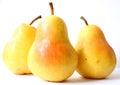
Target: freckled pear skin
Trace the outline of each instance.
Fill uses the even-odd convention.
[[[57,82],[65,80],[72,75],[74,71],[76,68],[78,62],[78,58],[77,54],[75,50],[72,46],[68,38],[67,29],[67,28],[63,20],[57,16],[51,15],[52,16],[48,16],[44,19],[42,20],[41,21],[38,27],[35,40],[30,50],[28,57],[28,65],[32,73],[37,76],[44,80],[50,81],[54,81]]]
[[[78,38],[75,48],[78,54],[78,61],[77,72],[81,75],[86,78],[92,78],[96,79],[105,78],[109,75],[111,74],[114,69],[116,65],[116,57],[115,53],[113,49],[108,43],[106,40],[102,31],[98,26],[94,25],[88,25],[84,27],[83,27],[80,32],[78,36]]]

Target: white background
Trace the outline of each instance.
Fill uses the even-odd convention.
[[[103,31],[106,38],[106,39],[113,48],[116,54],[117,58],[117,64],[116,68],[120,67],[120,46],[119,48],[120,40],[120,0],[51,0],[53,2],[55,15],[59,16],[65,21],[68,28],[68,32],[71,43],[74,45],[78,34],[81,29],[84,25],[84,23],[80,20],[80,16],[82,15],[87,19],[89,24],[94,24],[99,26]],[[2,72],[6,72],[3,70],[6,70],[4,65],[2,61],[2,52],[4,48],[5,43],[9,40],[12,34],[16,28],[17,27],[22,23],[29,23],[34,18],[39,15],[43,15],[41,16],[44,17],[48,15],[50,15],[50,9],[48,3],[50,0],[0,0],[0,57],[0,65]],[[38,26],[39,20],[33,24],[36,28]]]

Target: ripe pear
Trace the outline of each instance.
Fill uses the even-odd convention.
[[[86,78],[90,78],[97,79],[105,78],[109,75],[111,74],[114,69],[116,65],[116,57],[115,53],[113,49],[106,40],[104,35],[102,31],[98,26],[94,25],[88,25],[88,24],[85,18],[82,15],[81,20],[82,18],[85,22],[87,26],[83,27],[80,32],[78,38],[75,48],[77,52],[79,57],[78,56],[78,61],[77,72],[81,75]]]
[[[32,45],[28,55],[28,66],[32,73],[36,76],[42,79],[43,80],[54,82],[59,82],[65,80],[72,75],[76,68],[78,62],[78,57],[77,53],[71,44],[69,40],[67,31],[67,27],[64,21],[59,17],[52,14],[52,15],[46,17],[42,19],[38,26],[36,33],[36,35],[34,43]],[[53,3],[50,3],[50,7],[52,4]]]
[[[39,15],[38,17],[34,19],[30,24],[26,24],[24,23],[19,26],[18,27],[13,34],[11,39],[7,42],[3,51],[3,60],[8,69],[15,74],[27,74],[31,73],[31,72],[28,67],[27,64],[27,56],[30,48],[35,38],[36,30],[36,28],[30,25],[34,22],[33,21],[34,21],[39,18],[41,17]]]

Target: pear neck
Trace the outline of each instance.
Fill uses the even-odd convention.
[[[37,32],[37,36],[39,36],[40,40],[42,40],[47,39],[51,41],[49,42],[57,43],[61,42],[65,42],[68,41],[68,37],[67,28],[65,23],[60,17],[52,15],[51,15],[49,16],[48,16],[42,20],[41,21],[41,22],[38,26]]]

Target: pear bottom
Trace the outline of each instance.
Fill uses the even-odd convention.
[[[11,49],[11,48],[13,45],[12,44],[7,44],[4,50],[3,55],[3,60],[6,66],[12,73],[20,75],[27,74],[31,74],[31,72],[28,67],[27,64],[27,56],[24,55],[27,55],[26,52],[26,49],[12,50]],[[9,47],[7,46],[9,46],[11,45],[11,47],[7,48]],[[24,51],[25,53],[21,52]]]
[[[87,58],[83,57],[79,57],[77,69],[77,72],[82,76],[86,78],[93,79],[103,79],[110,75],[113,71],[115,68],[116,64],[116,60],[114,56],[110,58],[109,56],[106,58],[102,58],[98,57],[100,58],[95,57],[90,59],[89,57]]]
[[[40,47],[39,49],[36,45],[38,44],[36,44],[32,45],[32,46],[28,56],[28,64],[29,68],[34,75],[42,79],[43,80],[55,82],[58,82],[63,81],[70,77],[76,69],[76,68],[78,61],[78,57],[76,51],[70,46],[65,44],[64,46],[64,44],[60,45],[59,44],[57,45],[48,46],[47,48],[43,48],[40,46],[38,47]]]

